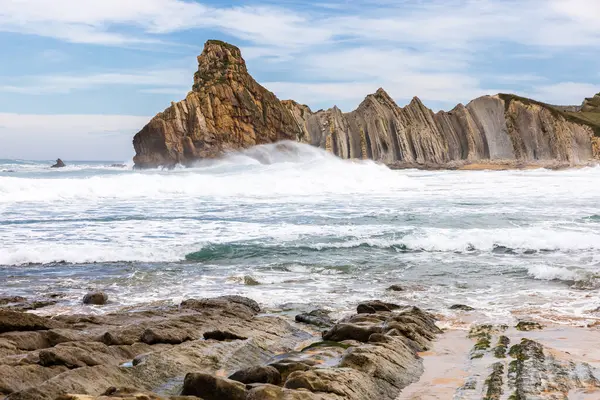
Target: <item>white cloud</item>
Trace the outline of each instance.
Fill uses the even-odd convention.
[[[587,0],[434,0],[424,2],[370,2],[358,7],[331,8],[325,12],[319,8],[298,10],[269,6],[210,6],[194,1],[172,0],[80,0],[76,2],[69,0],[0,0],[0,30],[48,36],[72,42],[114,45],[157,42],[157,35],[194,28],[216,29],[257,45],[290,48],[319,45],[336,42],[381,40],[398,44],[419,44],[437,48],[469,48],[473,43],[489,40],[498,40],[529,45],[550,46],[568,46],[591,45],[597,47],[600,34],[600,4]],[[134,35],[126,26],[139,28]]]
[[[150,117],[142,116],[112,115],[51,115],[0,113],[0,158],[53,159],[59,157],[72,160],[90,160],[105,159],[109,154],[112,159],[124,161],[130,159],[134,152],[131,142],[133,133],[137,132],[149,121]]]
[[[194,21],[201,18],[207,8],[197,3],[174,0],[105,0],[101,1],[89,0],[22,0],[18,1],[2,0],[0,4],[0,30],[52,37],[75,43],[84,43],[114,45],[137,43],[154,43],[156,39],[149,37],[141,37],[120,32],[123,26],[137,26],[147,33],[167,32],[192,26]]]
[[[401,100],[417,95],[427,101],[443,102],[449,105],[486,93],[495,92],[482,81],[521,87],[525,84],[546,84],[545,77],[526,72],[494,76],[478,73],[475,64],[486,59],[486,55],[501,57],[540,55],[551,57],[569,49],[597,51],[600,45],[600,3],[587,0],[499,0],[355,1],[330,0],[327,4],[309,4],[301,9],[293,9],[294,2],[259,6],[211,5],[189,0],[52,0],[0,0],[0,30],[47,36],[70,42],[122,46],[164,42],[165,34],[193,29],[215,30],[240,39],[246,58],[256,63],[275,65],[283,71],[294,71],[290,81],[282,81],[280,77],[267,80],[266,86],[280,96],[314,104],[337,103],[351,109],[367,94],[381,86]],[[140,92],[184,95],[191,85],[192,70],[178,72],[165,70],[154,72],[105,72],[87,75],[27,77],[19,81],[10,81],[0,84],[0,91],[37,94],[74,91],[109,85],[141,86]],[[561,90],[544,85],[530,92],[557,99]],[[572,101],[585,87],[570,87],[560,102]]]
[[[575,82],[562,82],[553,84],[538,86],[528,96],[547,103],[559,105],[578,105],[582,103],[584,98],[593,96],[596,93],[600,92],[600,84],[594,84]]]
[[[106,73],[100,73],[85,75],[58,75],[24,76],[6,80],[11,82],[6,84],[0,84],[0,92],[8,92],[25,94],[40,95],[51,93],[69,93],[73,91],[113,85],[124,86],[133,86],[156,87],[155,91],[159,89],[164,93],[167,89],[172,93],[184,93],[191,88],[193,70],[179,69],[163,69],[134,72]],[[152,92],[150,88],[145,92]]]

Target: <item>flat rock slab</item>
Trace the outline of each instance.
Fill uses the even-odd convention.
[[[28,331],[47,330],[61,327],[61,324],[48,318],[41,317],[33,314],[13,311],[0,310],[0,333],[18,331]]]
[[[0,362],[1,371],[8,377],[0,387],[7,400],[52,400],[63,394],[65,400],[117,399],[140,400],[176,399],[178,395],[195,396],[207,400],[270,400],[359,400],[370,399],[393,400],[403,388],[418,379],[423,369],[417,350],[428,348],[439,331],[432,316],[414,307],[401,307],[376,301],[368,301],[369,313],[353,315],[334,325],[319,338],[311,328],[303,330],[291,321],[281,317],[258,315],[260,308],[254,301],[236,295],[211,299],[194,299],[185,301],[178,307],[167,306],[162,309],[134,309],[97,316],[78,315],[60,316],[59,322],[27,314],[17,313],[23,322],[18,327],[45,329],[7,332],[0,336],[0,344],[7,354]]]

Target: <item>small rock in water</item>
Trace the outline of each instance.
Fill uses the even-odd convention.
[[[498,245],[494,245],[492,251],[493,253],[502,254],[516,254],[516,252],[511,248],[506,246]]]
[[[64,162],[59,158],[58,157],[55,164],[50,167],[53,168],[61,168],[66,166]]]
[[[314,310],[307,313],[302,313],[295,316],[295,320],[306,324],[313,325],[320,327],[325,327],[327,328],[332,326],[333,322],[329,316],[329,312],[325,310],[317,309],[319,310]]]
[[[397,284],[394,284],[387,288],[388,291],[404,291],[404,288],[401,286]]]
[[[85,304],[92,305],[102,305],[106,304],[108,300],[108,296],[103,292],[92,292],[87,294],[86,294],[83,299],[83,303]]]
[[[244,384],[261,383],[279,385],[282,379],[280,372],[275,368],[271,366],[256,366],[240,370],[229,376],[229,379],[244,383]]]
[[[253,286],[260,285],[260,282],[251,276],[247,275],[245,276],[244,277],[244,284],[249,286]]]
[[[239,382],[216,377],[205,373],[188,373],[185,377],[183,386],[182,395],[196,396],[206,400],[245,400],[247,393],[245,385]]]
[[[111,164],[110,166],[114,168],[125,168],[128,167],[124,164]]]
[[[451,310],[469,311],[473,311],[476,309],[472,307],[467,305],[459,304],[455,304],[450,307]]]

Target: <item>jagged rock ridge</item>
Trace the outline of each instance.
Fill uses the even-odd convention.
[[[182,102],[175,103],[152,119],[134,138],[135,164],[139,167],[171,166],[178,163],[189,164],[199,159],[216,157],[227,151],[288,139],[300,141],[324,148],[342,158],[372,159],[389,165],[424,167],[448,167],[456,163],[507,161],[523,163],[549,161],[572,165],[583,164],[600,157],[600,95],[587,99],[581,107],[556,107],[513,95],[501,94],[477,98],[465,106],[459,103],[452,111],[434,113],[416,97],[405,107],[399,107],[383,89],[367,96],[355,111],[344,113],[337,107],[312,113],[309,107],[291,100],[279,101],[276,96],[258,84],[249,74],[239,48],[220,41],[208,41],[198,59],[199,68],[195,74],[193,89]]]
[[[220,41],[208,41],[205,45],[203,53],[198,57],[199,70],[195,73],[193,90],[189,92],[185,100],[175,103],[152,119],[134,138],[133,142],[136,153],[134,160],[137,167],[171,166],[178,163],[185,164],[198,159],[218,156],[225,151],[288,139],[297,140],[301,132],[296,122],[275,95],[260,85],[249,75],[244,61],[238,48]]]

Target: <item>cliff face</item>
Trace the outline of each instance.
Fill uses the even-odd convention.
[[[175,103],[152,119],[134,138],[133,142],[136,153],[134,160],[136,167],[172,166],[179,163],[188,164],[198,159],[217,157],[225,151],[283,140],[297,140],[301,132],[295,120],[274,95],[256,82],[249,74],[239,49],[226,43],[217,41],[208,41],[205,45],[203,53],[198,57],[198,70],[195,74],[193,90],[189,92],[185,100]]]
[[[582,112],[587,112],[600,113],[600,92],[593,97],[591,98],[586,98],[583,103],[581,109]]]
[[[496,160],[525,162],[542,161],[554,161],[575,165],[584,163],[600,155],[593,152],[594,132],[593,127],[583,122],[577,122],[570,115],[543,104],[509,95],[484,96],[472,101],[466,106],[460,104],[451,111],[434,113],[416,97],[405,107],[398,107],[382,88],[374,94],[368,96],[355,111],[343,115],[337,108],[312,113],[306,107],[290,101],[283,102],[303,128],[305,140],[313,145],[323,147],[343,158],[365,158],[379,160],[391,165],[418,166],[443,166],[454,161],[476,162],[486,160]]]
[[[202,158],[216,157],[225,151],[287,139],[300,141],[324,148],[342,158],[372,159],[391,165],[445,167],[457,162],[506,161],[520,162],[552,161],[570,165],[581,164],[600,157],[600,95],[586,100],[579,111],[571,111],[579,108],[556,107],[512,95],[483,96],[465,105],[460,104],[450,111],[434,113],[415,97],[406,107],[399,107],[383,89],[367,96],[355,111],[344,113],[336,107],[324,111],[312,112],[309,107],[290,100],[280,101],[270,92],[258,84],[248,73],[238,48],[222,42],[209,41],[198,58],[199,68],[194,77],[194,87],[185,100],[174,104],[154,118],[134,137],[135,163],[138,167],[170,166],[178,163],[187,164]]]

